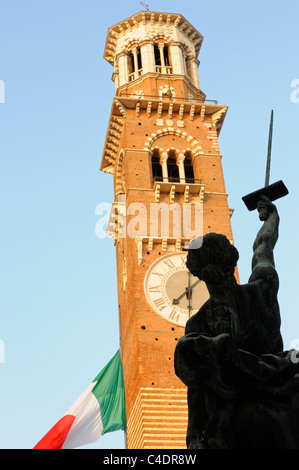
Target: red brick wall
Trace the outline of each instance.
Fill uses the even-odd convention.
[[[212,126],[211,118],[208,116],[203,120],[200,114],[195,115],[192,121],[190,114],[179,115],[179,106],[170,119],[167,110],[158,115],[158,110],[151,111],[150,117],[145,106],[137,115],[136,110],[128,109],[128,114],[125,120],[120,147],[124,151],[123,174],[127,207],[136,202],[143,203],[149,215],[149,204],[155,202],[151,165],[151,150],[156,147],[165,150],[172,148],[184,151],[189,148],[194,158],[193,162],[195,178],[200,179],[205,186],[204,207],[204,233],[212,231],[225,234],[232,241],[232,230],[216,130]],[[138,264],[137,245],[135,239],[127,238],[116,241],[117,274],[118,282],[118,294],[120,309],[120,320],[127,414],[130,425],[127,436],[133,436],[135,428],[140,430],[141,415],[135,412],[135,421],[130,417],[141,388],[160,389],[185,390],[185,387],[174,374],[174,352],[178,338],[184,334],[184,328],[169,323],[152,310],[144,294],[144,280],[147,270],[158,257],[164,255],[161,244],[154,245],[153,252],[143,248],[143,264]],[[175,410],[166,406],[165,410],[172,414]],[[180,203],[184,200],[177,195],[175,201]],[[184,121],[184,127],[178,127],[178,121]],[[148,86],[151,93],[153,85],[151,80]],[[128,281],[124,290],[124,274]],[[128,223],[134,216],[132,216],[127,218]],[[186,422],[182,432],[185,433]]]

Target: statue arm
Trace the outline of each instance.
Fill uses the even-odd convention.
[[[256,270],[260,265],[264,268],[268,266],[275,268],[274,259],[274,248],[278,239],[279,217],[276,207],[269,199],[263,198],[258,206],[259,215],[261,220],[264,222],[262,227],[258,233],[255,241],[253,247],[252,271]]]

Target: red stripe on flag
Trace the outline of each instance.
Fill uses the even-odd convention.
[[[70,415],[66,415],[61,419],[60,419],[44,437],[35,445],[34,449],[61,449],[64,442],[69,432],[74,420],[75,420],[75,416]]]

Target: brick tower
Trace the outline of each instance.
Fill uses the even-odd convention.
[[[212,232],[223,233],[233,242],[231,223],[218,143],[218,138],[228,107],[207,100],[200,88],[197,58],[204,38],[182,15],[157,12],[142,11],[108,29],[104,57],[114,68],[115,96],[113,100],[101,165],[101,171],[113,174],[115,199],[108,227],[115,240],[116,254],[120,333],[126,399],[127,427],[127,448],[177,449],[186,447],[185,440],[188,416],[186,388],[175,375],[173,361],[176,342],[184,333],[184,326],[189,316],[196,312],[208,297],[206,286],[190,276],[185,266],[186,250],[191,239],[203,233]],[[201,213],[199,209],[203,210],[203,227],[197,224]]]

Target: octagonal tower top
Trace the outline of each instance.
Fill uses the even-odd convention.
[[[197,58],[203,41],[203,36],[180,14],[142,11],[108,28],[104,57],[114,68],[113,79],[115,83],[116,93],[121,95],[124,90],[132,92],[135,86],[149,76],[157,78],[170,77],[183,80],[199,93],[200,87],[198,69],[199,62]]]

